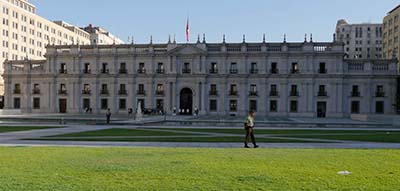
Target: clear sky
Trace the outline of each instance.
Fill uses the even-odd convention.
[[[287,33],[287,41],[302,41],[305,33],[313,33],[314,41],[331,41],[337,20],[343,18],[352,23],[381,22],[386,13],[399,4],[400,0],[110,0],[30,0],[37,8],[37,13],[50,20],[63,20],[69,23],[80,26],[91,24],[105,28],[126,42],[129,36],[134,36],[136,43],[148,43],[152,34],[154,43],[167,42],[169,34],[176,34],[177,42],[184,42],[186,19],[188,15],[190,20],[191,41],[195,42],[198,34],[206,33],[207,42],[222,42],[222,34],[226,34],[226,42],[241,42],[243,33],[246,35],[246,40],[250,42],[262,40],[262,34],[266,33],[268,41],[283,41],[283,33]]]

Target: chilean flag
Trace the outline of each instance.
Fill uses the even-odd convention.
[[[186,28],[186,42],[189,42],[190,32],[189,23],[189,19],[187,19]]]

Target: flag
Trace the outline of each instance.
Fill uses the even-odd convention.
[[[189,19],[187,19],[186,28],[186,42],[189,42],[190,32],[189,23]]]

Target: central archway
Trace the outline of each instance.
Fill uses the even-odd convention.
[[[179,111],[180,115],[192,115],[193,111],[193,93],[191,89],[189,88],[183,88],[180,92],[180,104]]]

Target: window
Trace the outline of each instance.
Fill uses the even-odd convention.
[[[40,109],[40,98],[33,98],[33,109]]]
[[[33,89],[33,94],[40,94],[40,85],[38,84],[34,84]]]
[[[139,67],[138,72],[140,74],[142,74],[146,73],[145,67],[145,63],[139,63]]]
[[[319,85],[318,97],[319,96],[327,96],[327,94],[326,90],[325,85]]]
[[[384,97],[385,95],[385,94],[384,90],[383,85],[378,85],[376,88],[376,97]]]
[[[252,96],[257,96],[257,88],[256,84],[251,84],[250,86],[250,90],[249,95]]]
[[[101,72],[103,74],[105,74],[109,73],[108,67],[108,63],[102,63],[102,67]]]
[[[14,109],[20,109],[21,105],[20,104],[20,98],[14,98],[13,102],[14,100],[13,104],[14,102]]]
[[[250,100],[249,103],[249,111],[257,111],[257,100]]]
[[[104,110],[108,109],[108,99],[101,99],[101,109]]]
[[[384,101],[376,101],[375,110],[377,114],[384,114]]]
[[[298,63],[292,63],[291,73],[294,74],[296,74],[300,72]]]
[[[84,84],[83,94],[90,94],[91,93],[91,89],[90,84]]]
[[[138,95],[145,95],[144,84],[138,84]]]
[[[122,110],[126,109],[126,99],[119,99],[119,109]]]
[[[319,64],[319,72],[320,74],[324,74],[327,73],[326,68],[326,64],[322,62]]]
[[[182,70],[182,73],[186,74],[191,73],[190,64],[191,63],[184,63],[184,66]]]
[[[90,63],[85,63],[84,66],[84,71],[82,71],[86,74],[90,73],[91,72],[90,67]]]
[[[106,84],[102,84],[101,87],[101,94],[105,94],[105,95],[109,93],[108,90],[108,85]]]
[[[229,91],[230,95],[237,95],[237,85],[235,84],[231,84],[230,87],[230,93]]]
[[[127,74],[126,63],[120,63],[120,67],[119,72],[121,74]]]
[[[360,97],[360,95],[359,86],[357,85],[353,85],[352,88],[351,96],[354,97]]]
[[[229,110],[232,112],[236,112],[237,110],[237,100],[230,100],[229,103]]]
[[[270,112],[277,112],[277,106],[278,108],[277,100],[271,100],[270,103]]]
[[[120,84],[119,91],[119,95],[127,95],[126,84]]]
[[[257,74],[258,72],[257,63],[253,62],[252,64],[251,62],[251,66],[250,73],[253,74]]]
[[[212,111],[217,111],[217,100],[210,100],[209,105],[210,103],[209,108],[209,110]]]
[[[352,101],[351,104],[351,112],[352,114],[356,114],[360,113],[360,102],[358,101]]]
[[[83,108],[85,111],[91,108],[90,105],[90,99],[89,98],[85,98],[84,100],[83,98]]]
[[[218,69],[217,64],[218,63],[214,62],[212,63],[211,64],[210,73],[218,73]]]
[[[157,99],[156,102],[156,107],[158,112],[160,112],[160,111],[164,113],[164,100],[162,99]]]
[[[164,68],[164,67],[163,63],[159,62],[161,63],[158,63],[157,69],[157,73],[161,74],[165,73]]]
[[[232,62],[230,66],[230,73],[233,74],[237,74],[238,73],[237,64],[238,63]]]
[[[298,110],[298,102],[296,100],[292,100],[291,102],[290,100],[290,112],[297,112]]]
[[[157,84],[156,94],[159,95],[164,95],[164,88],[163,84]]]
[[[145,100],[143,99],[138,99],[137,104],[138,108],[140,104],[140,106],[141,110],[144,111],[145,107]]]
[[[271,84],[270,89],[270,96],[278,96],[277,85],[275,84]]]
[[[67,73],[66,64],[65,63],[61,63],[60,68],[60,73],[63,74]]]
[[[14,84],[14,89],[13,93],[16,94],[20,94],[21,92],[21,85],[19,84]]]
[[[291,85],[290,97],[291,96],[299,96],[299,94],[297,90],[297,85]]]

